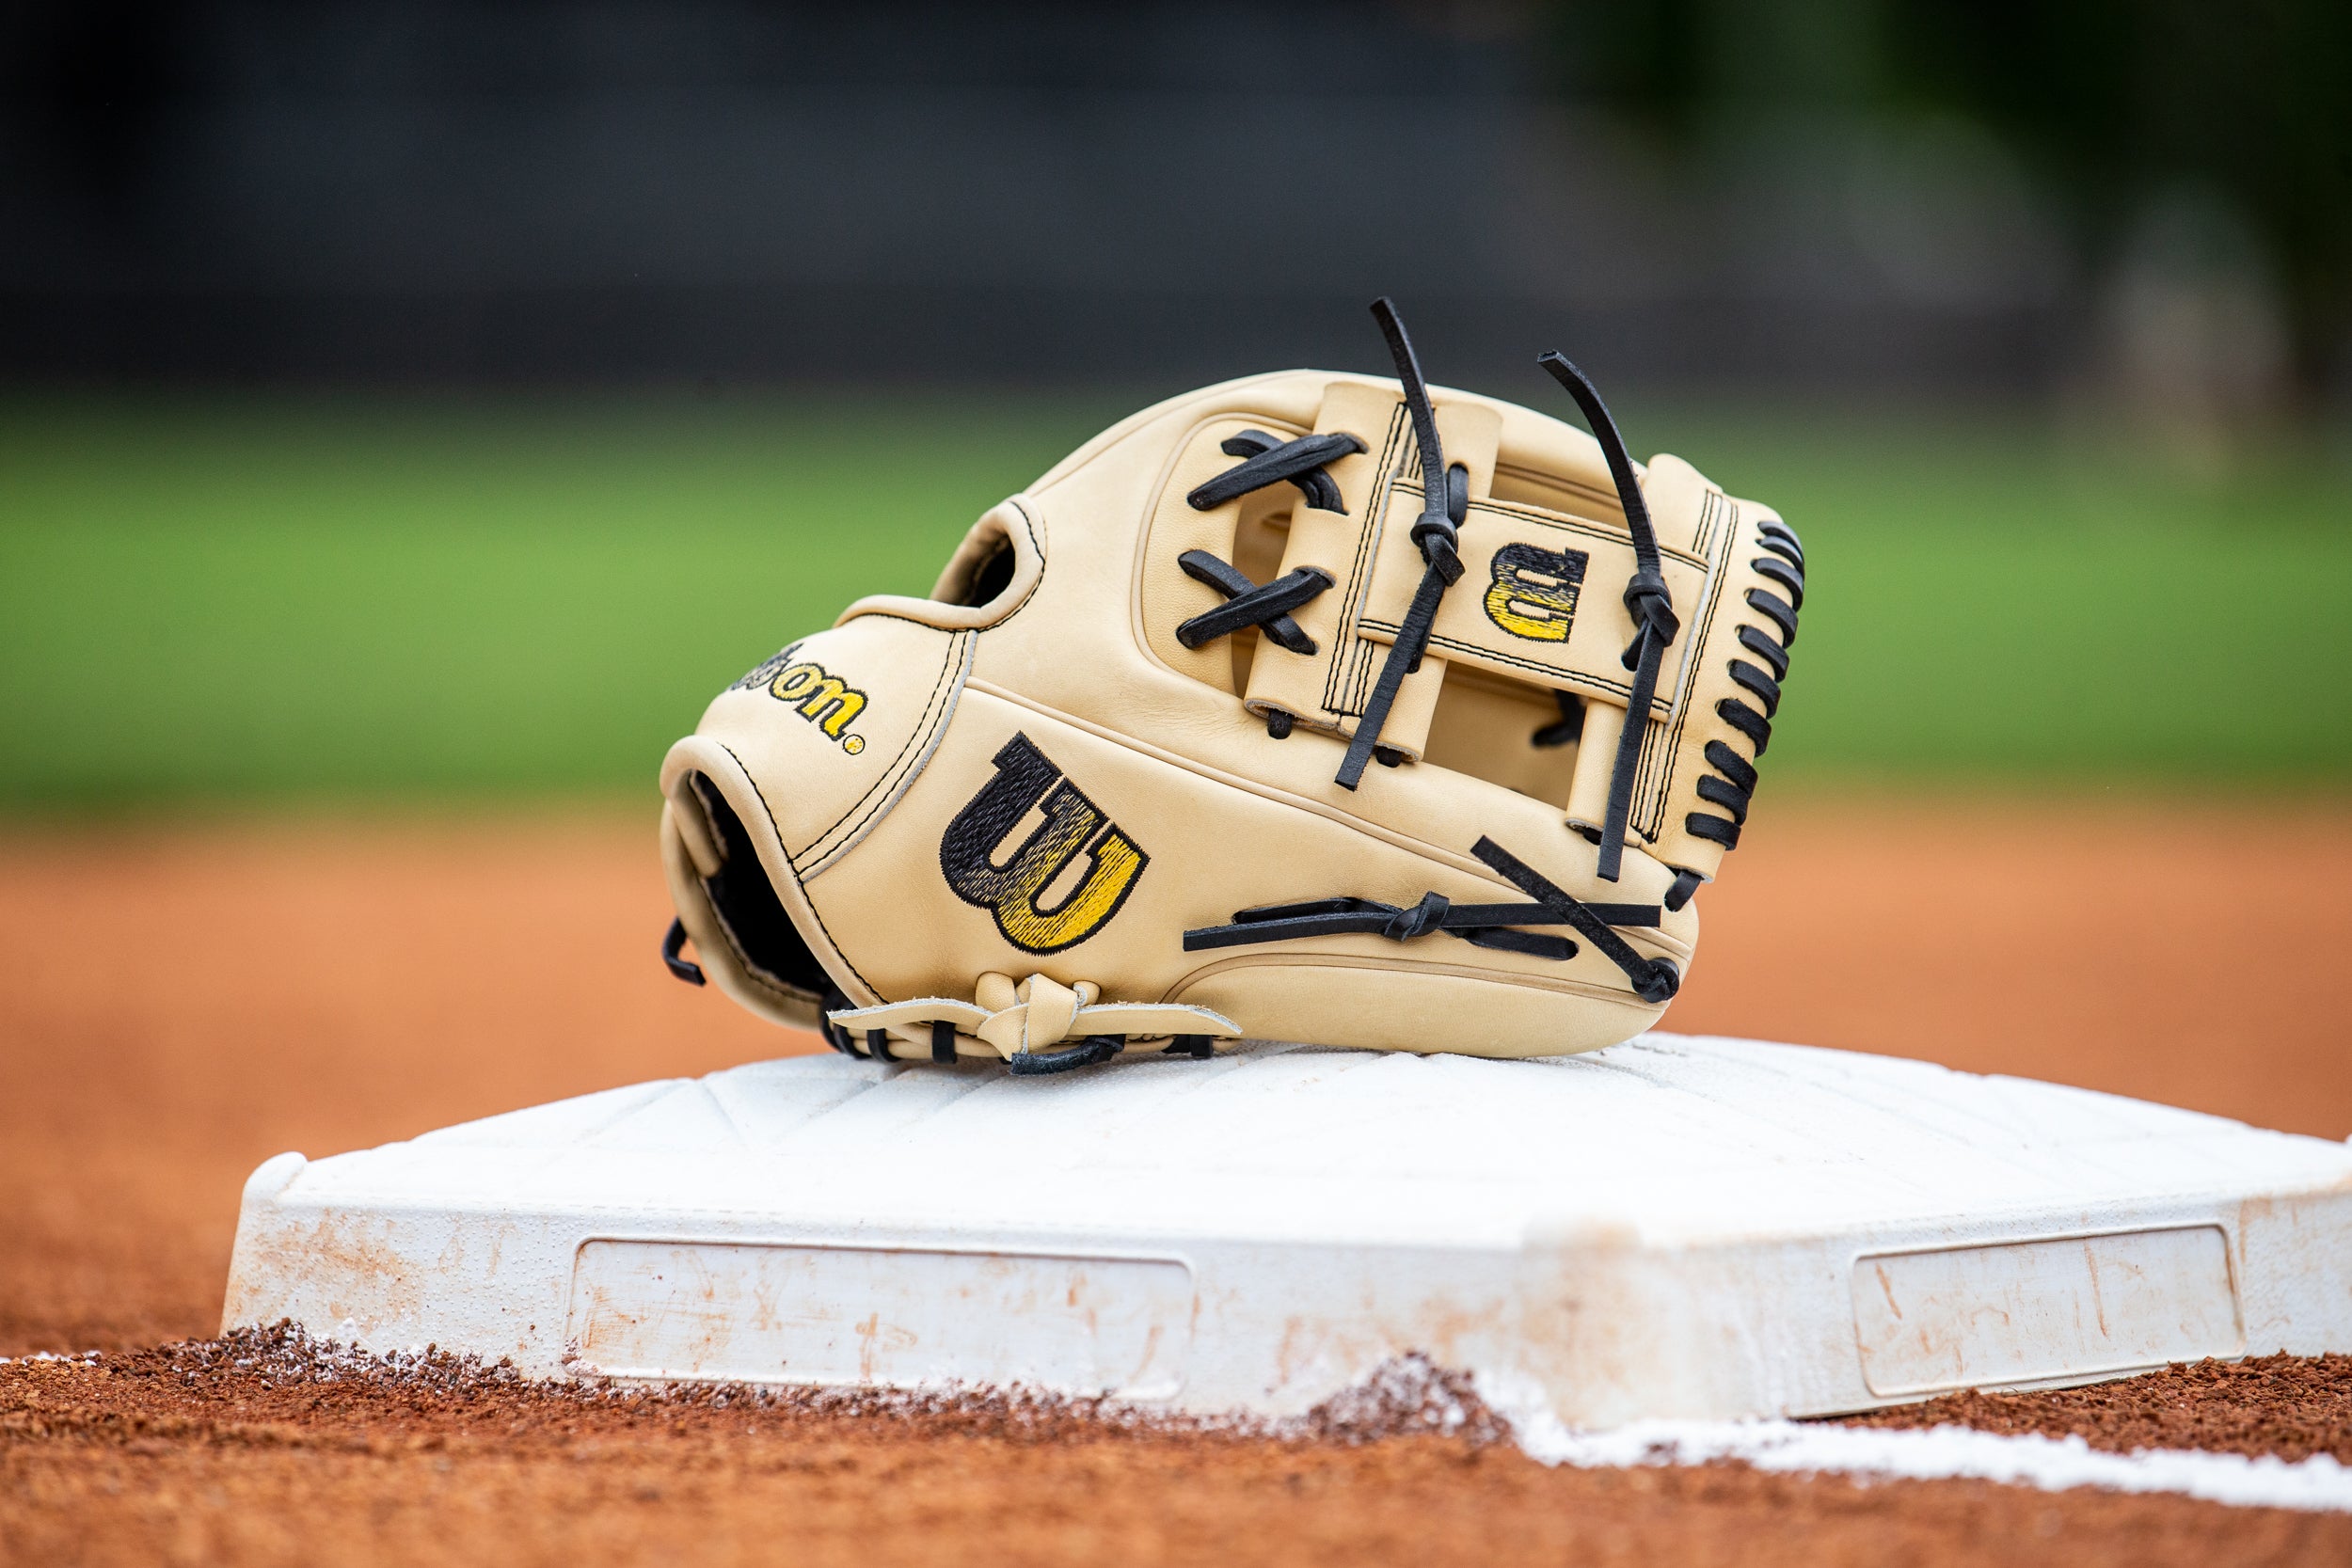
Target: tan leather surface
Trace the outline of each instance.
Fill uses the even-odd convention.
[[[1629,698],[1631,676],[1620,660],[1632,627],[1618,594],[1636,562],[1623,529],[1567,515],[1472,500],[1461,534],[1462,582],[1441,601],[1429,641],[1432,653],[1451,663],[1473,665],[1537,685],[1597,695],[1622,706]],[[1420,555],[1400,532],[1386,539],[1360,626],[1364,638],[1384,644],[1393,641],[1422,574]],[[1551,605],[1535,571],[1497,572],[1495,562],[1516,551],[1560,557],[1583,573],[1567,612]],[[1661,545],[1662,573],[1678,605],[1697,602],[1713,563]],[[1670,711],[1672,687],[1689,649],[1680,638],[1665,653],[1654,711],[1661,718]],[[1419,486],[1399,486],[1418,509]]]
[[[813,876],[882,819],[936,745],[963,683],[974,634],[943,630],[895,615],[872,614],[799,641],[713,700],[699,733],[722,738],[755,781],[777,781],[791,796],[790,809],[773,816],[781,840],[799,876]]]
[[[683,920],[718,984],[768,1016],[805,1022],[812,997],[763,975],[713,912],[705,887],[715,837],[692,781],[703,776],[738,816],[785,911],[850,1008],[940,999],[980,1008],[946,1021],[974,1027],[989,986],[1212,1009],[1249,1036],[1411,1051],[1519,1056],[1593,1049],[1634,1035],[1660,1016],[1590,940],[1565,960],[1481,946],[1438,930],[1403,942],[1359,933],[1184,952],[1182,935],[1255,906],[1349,895],[1408,908],[1433,891],[1456,903],[1524,903],[1527,896],[1470,853],[1484,834],[1581,900],[1658,904],[1681,868],[1712,877],[1722,848],[1687,832],[1710,739],[1749,757],[1749,740],[1716,717],[1738,625],[1763,621],[1743,605],[1760,508],[1728,500],[1678,459],[1656,458],[1643,476],[1681,626],[1653,705],[1622,879],[1597,881],[1594,843],[1566,823],[1573,779],[1606,778],[1606,757],[1587,750],[1625,701],[1630,542],[1597,446],[1583,432],[1516,405],[1433,388],[1446,459],[1468,467],[1472,508],[1460,534],[1466,575],[1443,598],[1430,655],[1406,684],[1380,740],[1413,761],[1370,768],[1355,792],[1333,780],[1421,562],[1406,532],[1421,511],[1419,460],[1394,382],[1295,371],[1209,388],[1124,420],[983,519],[941,578],[953,598],[1009,548],[1009,586],[979,607],[877,595],[788,650],[786,663],[721,695],[664,768],[665,852]],[[1317,651],[1298,655],[1250,630],[1187,650],[1175,627],[1224,599],[1176,565],[1186,549],[1207,550],[1261,583],[1301,564],[1323,567],[1336,586],[1293,612]],[[1288,482],[1200,512],[1185,494],[1240,462],[1218,444],[1248,428],[1282,439],[1344,429],[1367,448],[1327,466],[1346,513],[1318,511]],[[1617,933],[1637,953],[1690,963],[1699,922],[1692,905]],[[1561,718],[1555,689],[1584,694],[1586,742],[1538,748],[1531,736]],[[812,664],[865,699],[846,727],[827,688],[787,671]],[[1571,602],[1554,563],[1572,546],[1586,558]],[[883,1022],[913,1041],[931,1016],[893,1012]],[[1297,715],[1289,738],[1269,736],[1264,713]]]

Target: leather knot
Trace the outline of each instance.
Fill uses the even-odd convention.
[[[1638,571],[1629,582],[1622,599],[1636,626],[1636,635],[1623,656],[1625,668],[1635,668],[1645,641],[1653,639],[1661,650],[1672,643],[1679,629],[1679,620],[1673,607],[1670,594],[1661,577],[1654,571]]]
[[[1438,928],[1450,907],[1450,900],[1433,891],[1426,894],[1416,906],[1397,911],[1382,928],[1382,935],[1400,942],[1412,940]]]
[[[1638,627],[1659,633],[1662,643],[1670,644],[1679,629],[1679,619],[1673,608],[1670,593],[1661,576],[1653,571],[1641,571],[1632,576],[1624,593],[1623,601]]]
[[[1420,549],[1427,565],[1437,571],[1443,581],[1450,587],[1461,578],[1464,569],[1458,555],[1456,527],[1451,519],[1439,514],[1424,513],[1411,528],[1409,536]]]
[[[1678,992],[1680,977],[1678,969],[1669,958],[1654,958],[1647,960],[1646,966],[1638,973],[1629,970],[1629,979],[1635,993],[1644,1001],[1652,1005],[1659,1005],[1673,999]]]

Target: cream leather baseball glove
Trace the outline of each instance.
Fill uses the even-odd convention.
[[[1594,434],[1505,402],[1427,386],[1389,302],[1375,305],[1399,379],[1302,371],[1251,376],[1170,400],[1115,425],[977,521],[928,597],[867,596],[723,690],[663,764],[662,848],[678,917],[663,944],[672,970],[781,1023],[818,1028],[840,1051],[896,1060],[1006,1059],[1017,1073],[1062,1070],[1143,1049],[1200,1057],[1242,1036],[1375,1049],[1507,1057],[1577,1053],[1627,1039],[1653,1022],[1677,992],[1698,936],[1692,895],[1740,836],[1803,606],[1803,548],[1772,510],[1728,497],[1674,456],[1635,467],[1590,384],[1557,354],[1541,358]]]

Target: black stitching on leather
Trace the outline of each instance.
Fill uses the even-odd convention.
[[[869,819],[897,802],[900,768],[936,736],[938,726],[952,710],[953,702],[969,659],[973,632],[967,630],[951,633],[950,657],[944,662],[909,740],[883,770],[875,785],[809,842],[809,849],[840,836],[863,833]],[[827,852],[829,858],[842,853],[837,847]],[[933,709],[939,709],[940,720],[933,720]]]
[[[811,903],[808,907],[819,932],[824,938],[830,949],[870,993],[880,994],[833,937],[820,911]],[[776,832],[781,843],[781,828],[776,822],[773,810],[756,778],[752,776],[739,755],[722,741],[720,746],[735,764],[753,791],[771,825],[772,831]],[[820,1006],[829,1011],[850,1008],[850,1000],[833,981],[818,963],[818,972],[825,974],[824,983],[825,989]],[[756,851],[753,857],[756,863]]]

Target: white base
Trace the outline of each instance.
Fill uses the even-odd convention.
[[[2352,1351],[2352,1148],[2126,1099],[1891,1059],[1759,1042],[1656,1035],[1587,1056],[1511,1062],[1258,1046],[1213,1063],[1142,1058],[1054,1079],[809,1056],[612,1090],[312,1163],[280,1154],[247,1182],[223,1318],[227,1327],[292,1319],[314,1334],[384,1352],[433,1343],[544,1375],[912,1386],[1013,1384],[1214,1412],[1295,1416],[1412,1350],[1582,1429],[1648,1418],[1822,1414],[1898,1402],[1950,1388],[2075,1383],[2198,1356]]]

